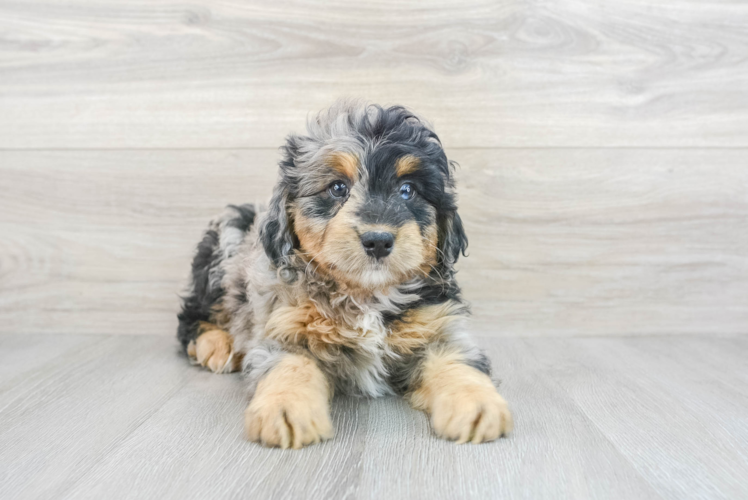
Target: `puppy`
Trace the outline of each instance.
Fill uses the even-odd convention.
[[[491,441],[511,431],[513,418],[491,380],[489,361],[468,337],[464,323],[469,311],[455,279],[454,264],[468,244],[456,206],[453,170],[434,131],[406,108],[340,102],[310,121],[307,136],[290,135],[283,149],[280,177],[267,211],[261,213],[251,205],[231,206],[212,223],[199,244],[192,266],[192,285],[179,315],[178,339],[191,360],[217,373],[244,371],[252,397],[244,417],[248,439],[270,446],[298,448],[333,437],[329,402],[335,392],[373,397],[396,394],[405,396],[414,408],[427,412],[436,435],[462,443]]]

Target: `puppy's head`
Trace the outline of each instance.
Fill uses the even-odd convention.
[[[308,124],[308,136],[289,136],[285,146],[280,181],[276,188],[265,223],[260,229],[261,240],[269,257],[279,267],[286,265],[292,257],[299,257],[312,269],[350,287],[374,290],[401,283],[433,271],[448,272],[468,243],[456,210],[452,168],[435,133],[413,114],[401,107],[384,107],[343,102],[320,114]]]

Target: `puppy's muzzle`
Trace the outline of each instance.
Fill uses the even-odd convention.
[[[376,232],[370,231],[361,235],[361,241],[367,255],[374,257],[377,259],[381,259],[389,255],[392,251],[394,244],[394,236],[388,232]]]

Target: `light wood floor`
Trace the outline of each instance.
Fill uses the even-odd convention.
[[[514,413],[517,428],[511,437],[483,445],[458,445],[435,438],[424,415],[397,399],[336,399],[332,408],[336,437],[331,441],[299,451],[263,448],[242,439],[245,391],[238,375],[215,375],[190,365],[177,354],[173,340],[158,336],[56,335],[0,335],[0,497],[4,499],[125,498],[421,499],[488,498],[564,499],[745,498],[748,494],[748,337],[634,337],[570,339],[479,338],[496,365],[502,391]]]

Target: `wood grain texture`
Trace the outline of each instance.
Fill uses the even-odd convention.
[[[195,374],[185,360],[177,356],[177,347],[165,338],[142,336],[132,337],[108,337],[83,349],[66,352],[33,371],[0,395],[0,450],[0,498],[57,498],[76,483],[87,471],[115,448],[120,440],[142,424],[182,386]],[[58,350],[53,343],[38,350]]]
[[[566,149],[532,150],[456,149],[447,151],[461,166],[458,171],[461,213],[470,239],[469,256],[460,261],[459,280],[473,305],[475,330],[491,335],[530,336],[635,334],[748,333],[748,180],[745,150],[692,150]],[[192,252],[209,219],[227,204],[267,200],[276,179],[277,150],[149,151],[0,152],[0,318],[0,332],[149,333],[172,335],[176,327],[177,294],[186,279]]]
[[[742,498],[748,495],[746,458],[748,393],[747,337],[683,337],[556,339],[479,338],[502,381],[500,389],[514,412],[517,427],[511,437],[490,444],[460,446],[435,438],[425,416],[394,397],[376,400],[337,398],[333,404],[335,439],[300,451],[267,449],[243,440],[242,415],[247,399],[238,375],[215,375],[190,365],[176,353],[175,340],[156,336],[101,336],[99,342],[75,353],[59,351],[59,336],[0,335],[7,354],[20,360],[49,359],[31,370],[10,392],[0,393],[0,494],[4,499],[123,498],[413,499],[484,498],[580,499],[625,499]],[[0,373],[0,387],[8,381],[8,373]],[[36,354],[22,346],[34,342]]]
[[[489,2],[477,0],[403,1],[361,2],[354,0],[319,1],[199,0],[186,3],[171,0],[114,2],[103,0],[3,1],[0,14],[0,148],[193,148],[276,147],[289,131],[302,129],[304,118],[343,95],[408,105],[434,122],[447,147],[530,146],[748,146],[748,3],[731,0],[696,0],[593,2],[582,0]]]
[[[745,391],[746,366],[724,365],[722,360],[745,354],[748,344],[744,338],[709,341],[711,353],[703,354],[704,340],[688,338],[675,342],[659,338],[631,339],[571,339],[550,345],[537,340],[529,342],[533,353],[544,367],[622,454],[630,459],[638,473],[665,498],[740,498],[746,495],[745,472],[742,467],[748,467],[747,436],[748,396]],[[631,419],[622,419],[615,413],[624,407]],[[701,436],[697,442],[682,437],[695,432]],[[575,358],[585,359],[584,368],[579,370]],[[715,352],[715,343],[721,346]]]
[[[102,341],[107,337],[99,335],[6,335],[0,334],[0,394],[10,390],[17,384],[24,380],[27,374],[44,366],[48,366],[57,357],[67,355],[69,356],[92,345]]]
[[[461,208],[471,240],[468,258],[463,263],[459,278],[476,309],[477,328],[492,334],[557,335],[748,333],[748,308],[743,306],[748,290],[748,215],[748,171],[745,151],[607,150],[566,150],[458,151],[463,167],[460,178]]]

